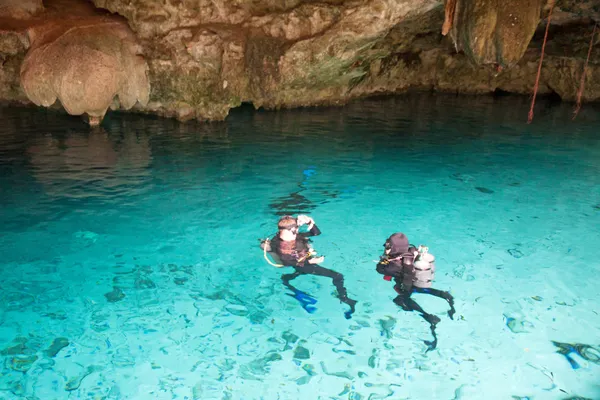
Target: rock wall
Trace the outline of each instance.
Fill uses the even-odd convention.
[[[251,102],[257,107],[274,108],[343,103],[350,99],[369,95],[398,93],[412,89],[473,93],[501,91],[530,94],[533,87],[549,3],[545,0],[448,0],[444,3],[438,0],[325,0],[318,2],[306,0],[93,0],[96,7],[123,16],[134,34],[125,41],[137,44],[124,52],[135,58],[141,56],[147,61],[150,92],[147,104],[142,90],[127,98],[139,100],[132,109],[181,119],[219,120],[226,117],[230,109],[244,102]],[[556,93],[566,100],[575,99],[594,23],[600,14],[597,1],[559,1],[555,6],[538,93]],[[23,100],[28,83],[15,77],[15,71],[27,71],[29,63],[23,63],[25,49],[33,53],[37,45],[10,30],[0,30],[0,95],[4,99]],[[600,54],[594,52],[588,70],[583,101],[597,101],[600,97],[600,84],[593,79],[598,73]],[[62,105],[73,113],[78,113],[91,94],[85,94]],[[89,73],[82,67],[60,76],[69,81],[78,73],[81,81]],[[138,79],[141,74],[127,73],[118,79],[120,87]],[[42,13],[35,11],[43,19],[50,4],[66,13],[65,0],[53,0]],[[37,99],[34,92],[44,84],[38,80],[26,90],[31,100]],[[114,81],[109,92],[118,93]],[[115,50],[114,54],[124,54],[122,50]],[[117,18],[114,14],[103,18]]]

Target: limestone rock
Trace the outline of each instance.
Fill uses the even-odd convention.
[[[30,18],[36,14],[42,12],[44,9],[42,2],[42,0],[0,0],[0,18],[4,17],[8,17],[16,19],[26,19]]]
[[[472,93],[489,93],[497,90],[531,95],[535,78],[550,0],[210,0],[45,0],[43,13],[24,4],[42,4],[35,1],[0,0],[0,5],[10,4],[14,13],[15,5],[27,10],[28,19],[0,17],[0,99],[30,100],[40,105],[50,105],[58,99],[69,113],[86,115],[92,124],[100,122],[107,108],[129,108],[179,119],[223,120],[231,110],[244,102],[269,109],[326,104],[342,104],[354,98],[372,95],[401,93],[412,89]],[[600,21],[597,0],[556,0],[538,94],[555,93],[568,100],[575,100],[594,22]],[[600,100],[600,82],[594,78],[600,71],[600,52],[594,51],[588,69],[583,101]]]
[[[456,0],[451,33],[458,50],[464,50],[469,57],[478,64],[490,64],[510,67],[517,63],[522,57],[539,23],[542,5],[542,0]]]
[[[142,104],[147,104],[149,97],[149,83],[147,75],[147,65],[139,53],[135,38],[124,21],[102,17],[91,17],[51,22],[30,27],[28,33],[31,42],[31,46],[21,66],[21,84],[29,99],[36,104],[47,107],[52,105],[58,98],[67,112],[73,115],[89,114],[91,121],[99,122],[113,102],[114,97],[118,95],[118,105],[129,110],[138,101]]]

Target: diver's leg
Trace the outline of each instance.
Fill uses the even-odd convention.
[[[296,271],[290,274],[285,274],[281,277],[284,285],[294,293],[292,294],[286,294],[294,298],[301,303],[302,307],[309,313],[312,313],[317,309],[313,306],[318,302],[313,297],[297,289],[292,285],[291,286],[290,281],[301,275],[306,273],[295,267]]]
[[[284,285],[290,289],[290,290],[294,291],[298,290],[295,287],[290,284],[290,281],[298,277],[299,276],[304,274],[304,272],[300,271],[297,268],[294,273],[289,274],[285,274],[281,276]]]
[[[428,347],[427,351],[434,350],[437,345],[437,336],[435,330],[437,323],[440,322],[440,318],[435,315],[425,312],[419,304],[411,298],[408,298],[408,304],[413,310],[418,312],[421,314],[422,318],[426,320],[430,325],[430,329],[433,337],[433,341],[429,341],[425,340],[424,342]]]
[[[453,297],[450,293],[440,290],[432,288],[414,288],[414,292],[430,294],[437,297],[445,299],[449,303],[450,309],[448,312],[450,319],[453,319],[453,315],[455,314],[454,301]]]
[[[342,274],[332,270],[316,265],[309,264],[302,268],[304,273],[308,273],[314,275],[328,277],[332,279],[333,283],[337,290],[339,299],[350,306],[350,311],[345,314],[345,315],[348,320],[355,311],[355,306],[357,302],[355,300],[348,298],[347,294],[347,290],[344,285],[344,278]]]
[[[410,297],[412,290],[410,291],[400,291],[398,296],[394,299],[394,303],[395,303],[401,307],[406,311],[415,311],[421,314],[422,318],[426,320],[430,324],[430,328],[434,339],[433,341],[424,341],[428,347],[428,351],[435,349],[437,345],[437,336],[435,330],[437,323],[441,321],[436,315],[430,314],[424,311],[420,305]]]

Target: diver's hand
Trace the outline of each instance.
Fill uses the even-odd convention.
[[[298,226],[300,226],[308,224],[311,218],[306,215],[298,215],[298,218],[296,218],[297,223],[298,221]]]
[[[319,256],[321,257],[312,258],[308,260],[308,263],[311,264],[316,264],[321,263],[323,262],[325,257],[323,256]]]
[[[309,217],[305,215],[298,215],[297,220],[298,227],[306,224],[314,224],[314,221]]]

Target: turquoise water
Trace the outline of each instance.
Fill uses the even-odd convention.
[[[356,102],[345,107],[271,112],[238,109],[223,123],[183,123],[146,116],[110,114],[102,131],[92,132],[77,118],[32,108],[0,107],[0,234],[2,289],[0,296],[0,399],[514,399],[600,398],[600,293],[597,288],[600,252],[600,107],[586,104],[575,122],[570,121],[571,106],[538,101],[534,123],[526,126],[527,99],[418,95]],[[347,321],[330,279],[304,275],[292,282],[318,300],[316,313],[308,314],[281,284],[281,274],[291,271],[268,266],[258,246],[260,238],[274,234],[279,214],[303,212],[313,217],[324,234],[314,239],[315,249],[326,257],[322,265],[343,273],[350,297],[358,301],[356,314]],[[405,232],[414,244],[426,244],[437,259],[436,289],[448,290],[456,297],[456,319],[449,320],[445,301],[421,294],[412,295],[426,310],[439,316],[437,349],[427,353],[423,340],[431,339],[428,325],[415,313],[404,312],[393,303],[394,289],[374,269],[386,237],[397,231]]]

